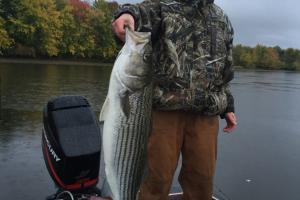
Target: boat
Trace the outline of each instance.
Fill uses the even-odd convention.
[[[47,104],[44,109],[43,115],[42,148],[45,163],[50,175],[58,189],[56,193],[47,197],[46,200],[104,200],[101,196],[101,191],[97,186],[99,174],[100,152],[100,131],[100,125],[96,117],[92,111],[89,103],[84,97],[78,96],[63,96],[50,100]],[[181,200],[183,197],[183,192],[169,194],[168,200]],[[88,127],[88,131],[78,131],[80,126]],[[83,145],[78,145],[78,141],[83,144],[89,144],[88,148]],[[217,198],[212,196],[212,200],[220,200]],[[74,128],[74,123],[77,128]],[[67,117],[67,120],[63,120]]]

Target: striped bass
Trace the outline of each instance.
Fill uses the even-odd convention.
[[[104,156],[105,174],[109,187],[111,191],[113,200],[135,200],[141,184],[146,167],[146,154],[148,138],[151,124],[152,94],[152,73],[151,64],[147,61],[151,54],[150,38],[151,36],[149,32],[135,32],[126,28],[126,41],[117,58],[113,67],[110,79],[108,93],[100,114],[100,121],[104,121],[103,134],[103,150]]]

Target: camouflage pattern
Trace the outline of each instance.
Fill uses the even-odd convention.
[[[206,115],[215,115],[234,111],[234,101],[228,86],[229,81],[233,78],[232,59],[232,49],[233,29],[228,18],[220,8],[213,3],[213,0],[199,0],[183,1],[165,0],[161,1],[154,0],[150,1],[145,1],[140,4],[133,5],[125,4],[116,13],[115,18],[124,13],[129,13],[134,16],[136,24],[136,29],[140,31],[152,31],[153,53],[153,63],[155,71],[154,84],[155,82],[153,105],[155,109],[162,110],[186,110],[200,112]]]

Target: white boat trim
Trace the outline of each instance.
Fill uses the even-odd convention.
[[[173,196],[182,195],[184,193],[180,192],[178,193],[173,193],[169,194],[169,196]],[[213,196],[212,195],[212,200],[219,200],[219,199]]]
[[[212,195],[212,200],[219,200],[219,199],[213,196]]]

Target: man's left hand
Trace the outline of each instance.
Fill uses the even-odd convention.
[[[231,132],[236,128],[237,124],[237,120],[235,114],[232,112],[227,113],[225,114],[225,118],[227,125],[223,130],[225,132],[229,133]]]

